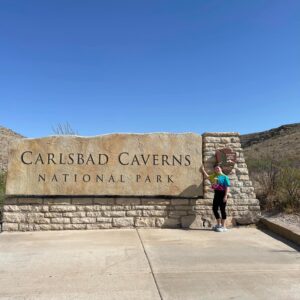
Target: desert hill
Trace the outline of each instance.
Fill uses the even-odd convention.
[[[253,133],[249,134],[241,135],[241,142],[244,152],[246,159],[252,158],[259,159],[269,156],[273,157],[276,159],[293,161],[294,165],[300,167],[300,123],[293,124],[283,125],[277,128],[271,129],[266,131]]]
[[[7,170],[8,158],[8,145],[10,141],[16,139],[25,137],[15,132],[10,129],[0,126],[0,171],[5,171]]]

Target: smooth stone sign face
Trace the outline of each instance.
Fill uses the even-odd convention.
[[[195,197],[203,195],[203,178],[199,169],[202,163],[202,136],[190,133],[181,134],[153,133],[155,134],[114,134],[92,137],[68,136],[53,136],[36,139],[22,139],[11,142],[10,148],[6,194],[11,195],[101,195],[130,196],[150,196],[161,195],[181,197]]]

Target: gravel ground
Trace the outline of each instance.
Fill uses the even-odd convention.
[[[295,214],[277,213],[264,213],[263,216],[264,217],[271,220],[278,221],[282,222],[288,225],[296,226],[296,227],[300,228],[300,214]]]

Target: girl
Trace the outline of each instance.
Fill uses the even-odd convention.
[[[218,223],[212,228],[218,232],[222,232],[227,231],[225,226],[226,216],[226,209],[225,211],[226,206],[229,189],[230,183],[228,176],[223,173],[222,169],[219,165],[215,165],[214,169],[214,173],[212,175],[208,175],[203,166],[201,168],[205,178],[210,180],[212,186],[211,186],[214,191],[214,196],[212,209],[215,217]],[[218,210],[220,208],[222,219],[220,217]]]

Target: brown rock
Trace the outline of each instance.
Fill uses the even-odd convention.
[[[156,225],[155,218],[147,217],[139,217],[135,219],[135,226],[138,227],[155,227]]]
[[[200,135],[190,133],[184,134],[176,134],[159,133],[155,134],[113,134],[94,137],[64,136],[54,136],[37,139],[19,139],[12,141],[10,149],[7,184],[6,191],[7,195],[117,195],[121,196],[168,195],[183,197],[194,197],[202,195],[202,175],[199,171],[202,160],[202,139]]]
[[[124,218],[114,218],[113,221],[113,226],[116,227],[130,227],[134,225],[134,218],[128,217]]]

